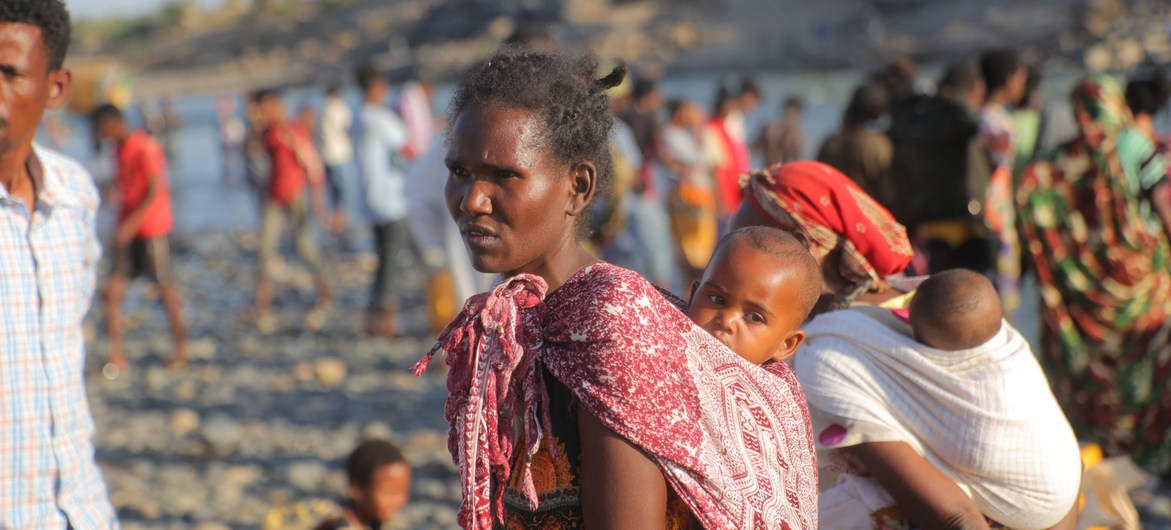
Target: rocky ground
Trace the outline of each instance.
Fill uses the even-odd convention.
[[[182,372],[170,372],[162,367],[171,350],[166,318],[147,287],[137,284],[126,304],[129,327],[125,340],[132,371],[112,381],[99,374],[104,351],[101,303],[96,303],[87,323],[90,340],[88,390],[97,427],[95,445],[112,500],[126,529],[304,529],[313,527],[325,506],[344,493],[343,459],[365,437],[388,437],[401,445],[415,471],[410,503],[393,528],[455,529],[459,492],[446,443],[447,425],[443,420],[444,372],[440,369],[415,379],[407,369],[432,345],[417,290],[409,293],[402,322],[410,336],[394,340],[372,340],[361,336],[367,282],[373,265],[371,256],[330,248],[327,270],[338,297],[335,311],[319,332],[304,332],[302,317],[311,300],[309,276],[293,262],[280,268],[274,321],[263,330],[238,316],[251,303],[254,237],[209,232],[175,241],[174,274],[182,287],[189,327],[191,365]],[[1171,487],[1151,482],[1133,494],[1146,528],[1171,529]],[[423,285],[423,271],[411,267],[404,272],[406,285]]]
[[[131,328],[125,339],[132,370],[112,382],[99,374],[104,345],[100,338],[90,342],[88,389],[97,427],[95,445],[111,497],[127,530],[146,528],[202,529],[241,528],[307,528],[316,523],[322,502],[338,498],[344,491],[343,459],[364,437],[388,437],[401,445],[415,471],[410,503],[395,528],[456,528],[455,510],[460,496],[446,443],[446,424],[443,420],[444,373],[439,370],[415,379],[407,370],[433,343],[417,310],[409,312],[404,323],[411,336],[389,341],[362,338],[362,310],[372,263],[368,256],[329,251],[328,271],[339,300],[331,319],[319,332],[302,331],[302,315],[311,300],[306,273],[292,266],[282,270],[285,287],[276,297],[275,323],[265,332],[237,317],[250,302],[254,269],[251,238],[206,234],[177,243],[173,271],[182,287],[191,340],[191,365],[182,372],[169,372],[161,366],[171,351],[169,328],[159,303],[139,298],[126,303]],[[91,332],[104,324],[100,304],[95,305],[88,322]],[[409,285],[422,285],[422,272],[413,268],[405,273]],[[151,295],[141,284],[132,294]],[[418,309],[417,294],[406,308]]]

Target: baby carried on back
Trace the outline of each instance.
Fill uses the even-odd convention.
[[[865,443],[904,441],[969,495],[985,517],[1010,528],[1047,528],[1060,522],[1073,506],[1079,490],[1081,473],[1078,446],[1074,435],[1025,339],[1002,318],[993,287],[975,272],[939,274],[920,287],[907,321],[891,310],[873,307],[838,310],[818,317],[806,327],[806,345],[795,357],[795,369],[808,399],[824,486],[820,501],[822,528],[866,528],[878,523],[875,516],[896,503],[891,496],[841,449]]]

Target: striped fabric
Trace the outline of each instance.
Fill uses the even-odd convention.
[[[94,228],[99,198],[91,177],[78,163],[50,150],[33,145],[41,170],[38,204],[30,219],[29,208],[0,186],[0,529],[54,528],[105,529],[119,527],[96,462],[91,440],[94,428],[83,380],[85,349],[81,325],[94,291],[96,267],[101,252]]]

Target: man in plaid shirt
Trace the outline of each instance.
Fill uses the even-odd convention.
[[[94,427],[83,383],[84,343],[81,324],[92,297],[100,248],[94,231],[98,197],[92,179],[78,163],[32,143],[45,107],[56,108],[65,102],[72,75],[62,65],[70,36],[69,14],[60,0],[1,0],[0,5],[0,529],[107,529],[119,526],[96,463],[91,439]]]

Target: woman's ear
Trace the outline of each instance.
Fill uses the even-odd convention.
[[[571,194],[566,207],[566,213],[571,216],[576,216],[581,214],[589,204],[596,192],[597,180],[597,174],[595,166],[588,162],[581,162],[571,166],[569,175],[571,180]]]
[[[805,338],[805,332],[800,329],[794,329],[787,335],[774,353],[771,359],[776,362],[783,362],[792,356],[803,342]]]

